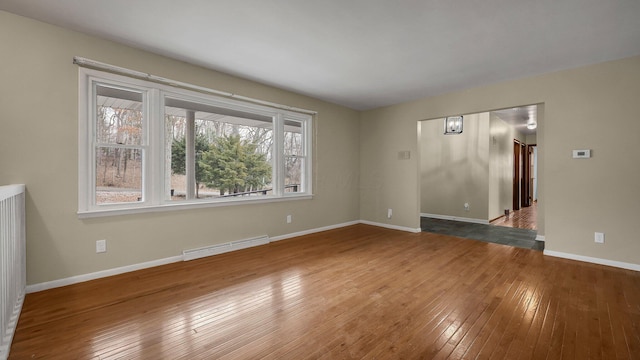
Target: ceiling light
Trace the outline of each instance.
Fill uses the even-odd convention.
[[[463,129],[463,116],[454,116],[450,117],[446,117],[444,123],[445,128],[444,135],[458,134],[462,133]]]
[[[532,130],[536,129],[537,127],[537,122],[534,120],[528,120],[527,123],[527,129]]]

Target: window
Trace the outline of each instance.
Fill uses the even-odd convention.
[[[79,215],[86,216],[127,213],[180,207],[217,206],[242,203],[307,198],[311,197],[311,116],[307,114],[244,102],[147,81],[81,68],[80,75],[79,164]]]
[[[94,200],[96,204],[141,202],[143,197],[142,187],[144,136],[145,122],[144,117],[147,113],[143,108],[145,93],[138,91],[126,89],[95,83],[95,142],[93,149],[95,159],[93,173],[95,187]]]

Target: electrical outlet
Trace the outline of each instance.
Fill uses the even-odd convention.
[[[470,211],[470,207],[469,203],[464,203],[464,210],[466,211]]]
[[[595,232],[595,236],[594,237],[595,243],[604,243],[605,241],[605,234],[600,232]]]
[[[387,214],[387,218],[391,219],[392,217],[392,212],[393,212],[391,208],[389,208]]]
[[[287,215],[286,219],[287,223],[291,223],[292,221],[292,215]]]
[[[96,243],[96,253],[103,253],[107,251],[106,246],[106,240],[97,240]]]

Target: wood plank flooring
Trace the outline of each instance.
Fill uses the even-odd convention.
[[[9,359],[490,359],[640,359],[640,273],[544,256],[537,251],[429,233],[408,233],[361,224],[189,262],[177,263],[27,295]]]
[[[509,217],[503,216],[498,218],[491,221],[492,226],[493,225],[517,228],[535,230],[537,230],[537,202],[533,202],[532,206],[524,207],[516,211],[512,211]]]

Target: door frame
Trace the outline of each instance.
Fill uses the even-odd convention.
[[[529,164],[526,144],[515,138],[513,141],[514,146],[513,151],[513,194],[512,203],[513,211],[519,210],[523,207],[531,206],[528,200],[528,194],[529,188],[528,184],[529,170],[528,168]]]
[[[528,176],[526,177],[527,191],[527,198],[528,206],[533,205],[534,200],[534,183],[533,185],[534,177],[533,169],[534,163],[538,161],[534,157],[534,148],[537,148],[537,144],[527,144],[527,151],[528,165],[527,163]]]

